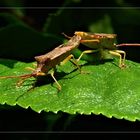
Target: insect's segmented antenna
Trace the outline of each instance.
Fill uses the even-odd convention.
[[[20,78],[20,81],[18,81],[17,86],[21,86],[23,82],[27,79],[31,77],[35,77],[37,75],[33,73],[29,74],[28,74],[16,76],[0,76],[0,79],[13,78]]]
[[[120,44],[117,44],[116,47],[124,47],[131,46],[138,47],[139,46],[140,48],[140,44],[138,43],[124,43]]]
[[[28,74],[17,76],[0,76],[0,79],[11,78],[23,78],[24,79],[29,78],[34,76],[34,74],[30,73],[32,74]]]

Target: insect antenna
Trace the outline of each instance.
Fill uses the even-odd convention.
[[[34,76],[34,74],[30,73],[32,74],[28,74],[16,76],[0,76],[0,79],[13,78],[24,78],[22,79],[27,78],[29,78]]]
[[[138,43],[124,43],[120,44],[117,44],[116,47],[125,47],[129,46],[140,47],[140,44]]]
[[[21,86],[24,81],[29,78],[32,77],[37,76],[33,73],[29,74],[28,74],[16,76],[0,76],[0,79],[15,78],[19,78],[21,79],[17,82],[17,86]]]

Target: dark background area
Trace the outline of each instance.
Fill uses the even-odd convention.
[[[139,1],[133,0],[111,0],[105,1],[97,0],[93,1],[89,0],[81,0],[65,1],[39,0],[41,1],[33,0],[13,1],[9,2],[4,0],[0,2],[1,6],[0,11],[2,13],[9,13],[13,15],[27,25],[36,31],[45,33],[54,34],[62,39],[61,32],[65,32],[68,34],[72,35],[74,31],[78,30],[87,31],[96,31],[102,32],[115,33],[118,35],[117,42],[120,43],[126,42],[135,43],[140,43],[140,8],[124,8],[127,7],[136,7],[140,6]],[[123,119],[109,118],[102,115],[79,115],[81,114],[71,115],[60,111],[56,114],[51,112],[45,112],[37,113],[30,109],[24,109],[18,106],[12,107],[5,105],[1,105],[0,116],[0,133],[8,133],[6,137],[11,138],[11,133],[17,133],[16,138],[24,140],[39,138],[37,139],[51,139],[62,138],[66,134],[76,135],[76,133],[80,135],[84,134],[84,132],[92,133],[101,135],[102,134],[106,135],[111,134],[110,139],[112,135],[117,140],[116,134],[124,135],[122,134],[128,135],[132,133],[140,132],[140,121],[132,122]],[[3,58],[15,59],[23,61],[33,61],[33,56],[37,55],[41,53],[45,53],[46,48],[40,47],[36,49],[28,46],[25,39],[25,44],[19,48],[0,47],[1,52],[0,57]],[[132,60],[136,62],[140,62],[139,54],[140,50],[138,47],[127,47],[119,49],[125,50],[127,54],[127,59]],[[44,24],[51,14],[55,14],[61,6],[66,6],[70,8],[64,10],[63,14],[57,17],[54,16],[51,20],[49,26],[45,28]],[[0,16],[0,26],[1,28],[5,27],[14,21],[7,20],[4,16]],[[0,32],[0,42],[3,42],[3,45],[8,46],[10,45],[4,40],[9,32],[5,36]],[[54,37],[49,40],[52,49],[54,45],[59,44],[63,40],[55,41]],[[9,7],[16,7],[21,6],[24,13],[23,15],[15,9]],[[104,16],[107,15],[111,21],[111,28],[109,23],[104,23]],[[91,29],[92,25],[100,28]],[[44,40],[40,39],[39,43],[43,41],[42,46],[44,46]],[[16,39],[20,42],[24,41],[19,38]],[[104,25],[104,24],[107,24],[107,27],[99,27]],[[25,51],[26,56],[22,55]],[[12,36],[18,36],[16,33]],[[41,134],[37,136],[33,134]],[[11,55],[11,50],[14,52]],[[103,21],[101,25],[98,24]],[[23,38],[22,34],[21,38]],[[30,43],[32,44],[32,40]],[[85,8],[78,8],[83,7]]]
[[[3,30],[0,31],[0,41],[3,47],[0,47],[0,57],[3,58],[14,59],[26,62],[30,61],[34,61],[34,56],[46,53],[56,46],[60,44],[65,37],[60,33],[64,32],[69,35],[72,36],[75,31],[83,31],[96,32],[113,33],[117,34],[117,43],[139,43],[139,32],[140,24],[139,26],[140,17],[139,4],[137,1],[123,0],[108,0],[106,3],[100,0],[92,2],[89,0],[71,0],[59,1],[55,2],[50,0],[44,1],[45,0],[37,1],[26,0],[20,1],[15,0],[7,1],[2,0],[0,3],[1,6],[0,11],[0,26]],[[138,62],[140,61],[139,53],[140,47],[135,47],[120,47],[119,49],[126,51],[127,55],[127,59],[132,60]],[[46,41],[45,35],[49,36]],[[11,15],[3,15],[7,13]],[[17,27],[17,22],[20,27]],[[4,29],[4,27],[9,27],[9,29],[7,28]]]

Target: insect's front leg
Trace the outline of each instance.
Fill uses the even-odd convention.
[[[36,69],[31,67],[26,67],[25,69],[27,70],[34,71]]]
[[[35,71],[35,68],[29,67],[25,67],[26,70]],[[33,63],[33,66],[37,67],[37,64],[35,63]]]

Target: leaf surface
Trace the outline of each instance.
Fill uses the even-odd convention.
[[[66,112],[72,114],[78,113],[83,114],[92,114],[90,113],[98,114],[102,114],[108,117],[123,118],[127,120],[134,121],[137,119],[140,120],[140,77],[139,79],[140,71],[140,65],[134,62],[126,60],[127,67],[121,70],[117,65],[119,60],[116,60],[111,62],[107,62],[103,64],[95,65],[94,63],[90,64],[85,61],[80,61],[82,71],[87,72],[82,74],[69,62],[62,66],[57,66],[57,70],[55,76],[58,81],[62,87],[62,91],[58,92],[56,84],[49,75],[43,78],[36,80],[38,81],[34,89],[29,90],[35,82],[35,78],[31,78],[25,81],[22,86],[18,87],[16,85],[18,78],[14,78],[0,79],[0,103],[3,104],[14,105],[18,104],[20,106],[24,108],[28,108],[30,106],[34,111],[41,112],[42,110],[47,111],[51,111],[56,113],[60,111]],[[14,60],[0,59],[0,70],[1,68],[0,76],[13,75],[20,75],[30,73],[30,71],[25,70],[25,67],[33,67],[32,63],[15,62]]]

